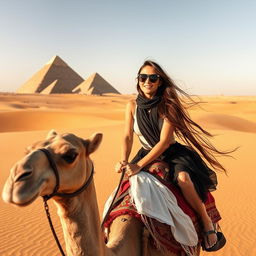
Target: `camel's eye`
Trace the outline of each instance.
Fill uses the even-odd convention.
[[[74,162],[78,154],[75,150],[71,149],[69,150],[64,154],[61,156],[62,158],[63,159],[68,163],[70,164]]]

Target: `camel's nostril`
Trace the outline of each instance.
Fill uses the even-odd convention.
[[[33,171],[28,171],[26,172],[25,172],[21,174],[16,177],[15,182],[21,181],[24,180],[30,176],[31,176],[32,172]]]

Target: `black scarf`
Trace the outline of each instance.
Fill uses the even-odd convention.
[[[136,100],[137,106],[137,113],[136,115],[139,129],[143,136],[149,144],[152,147],[156,145],[156,143],[158,143],[160,139],[160,132],[158,120],[158,105],[162,98],[159,94],[157,94],[151,99],[144,98],[141,94],[139,94]]]

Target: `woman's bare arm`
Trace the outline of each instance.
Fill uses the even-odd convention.
[[[133,143],[133,128],[134,120],[133,116],[135,107],[135,103],[134,100],[130,100],[132,101],[129,101],[126,107],[125,118],[125,125],[124,134],[121,152],[121,160],[124,161],[128,162],[128,161],[131,151]]]

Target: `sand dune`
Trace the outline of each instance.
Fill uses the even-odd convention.
[[[256,131],[256,123],[245,119],[243,118],[229,115],[219,114],[210,114],[208,115],[204,115],[199,118],[197,118],[197,122],[198,122],[205,127],[209,129],[220,129],[235,130],[245,132],[251,132],[255,133]]]
[[[42,111],[38,112],[32,111],[24,111],[20,112],[5,112],[0,114],[0,121],[2,125],[0,127],[0,132],[26,131],[39,130],[51,129],[51,127],[55,127],[55,129],[60,129],[63,127],[67,128],[71,128],[75,126],[78,128],[82,128],[100,126],[104,126],[108,125],[113,124],[114,120],[110,120],[105,117],[103,117],[91,114],[73,113],[57,112]]]
[[[129,95],[86,96],[80,95],[30,95],[0,94],[0,154],[1,158],[0,165],[0,189],[1,189],[12,165],[23,156],[25,148],[32,143],[45,137],[48,130],[53,128],[60,132],[72,132],[82,137],[86,138],[96,131],[104,134],[102,145],[92,157],[95,164],[95,181],[100,212],[102,213],[103,204],[118,182],[119,175],[114,172],[113,167],[120,155],[120,145],[123,129],[124,108],[127,100],[135,96]],[[254,195],[255,179],[255,159],[256,125],[256,97],[225,97],[217,96],[213,97],[203,96],[201,105],[193,107],[190,111],[191,116],[204,127],[214,134],[219,134],[212,140],[219,149],[229,149],[240,146],[239,150],[234,153],[234,158],[220,158],[228,170],[228,176],[219,173],[219,188],[214,194],[219,209],[222,215],[221,227],[227,238],[227,245],[221,251],[214,253],[204,253],[200,255],[237,256],[252,256],[256,255],[255,241],[256,233],[254,226],[256,222],[256,199]],[[6,256],[21,255],[25,256],[36,255],[59,255],[57,248],[50,232],[43,208],[42,200],[38,198],[34,204],[21,209],[6,204],[0,199],[0,224],[1,228],[0,239],[0,255]],[[63,245],[63,239],[60,224],[55,211],[55,206],[50,202],[51,214]],[[140,145],[136,139],[132,155]]]

